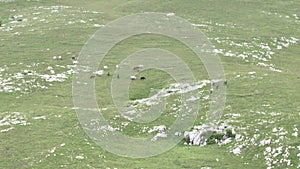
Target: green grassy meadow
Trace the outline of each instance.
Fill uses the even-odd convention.
[[[0,169],[21,168],[54,168],[147,169],[186,168],[190,169],[219,168],[229,169],[242,168],[300,168],[300,94],[300,1],[270,0],[266,1],[250,0],[222,0],[218,1],[200,0],[169,0],[165,1],[113,0],[18,0],[11,2],[0,1],[0,165]],[[153,157],[137,159],[121,157],[106,151],[93,142],[84,131],[78,120],[73,103],[72,90],[72,83],[75,67],[71,58],[77,57],[87,40],[99,29],[109,22],[126,15],[145,12],[153,12],[172,13],[189,21],[206,35],[216,49],[223,65],[228,84],[226,106],[219,122],[225,122],[234,127],[236,134],[241,136],[227,144],[221,145],[217,144],[202,146],[194,146],[184,145],[184,141],[165,153]],[[116,70],[115,66],[132,53],[147,48],[161,48],[176,54],[190,67],[198,81],[210,80],[203,64],[189,48],[176,40],[161,35],[141,34],[122,41],[112,48],[98,68],[109,65],[109,71],[113,74]],[[95,77],[97,102],[102,113],[114,127],[120,127],[125,134],[136,137],[152,137],[153,133],[142,132],[143,128],[149,129],[157,125],[171,125],[175,118],[171,115],[175,97],[169,100],[171,102],[160,118],[148,124],[138,124],[119,117],[111,97],[110,84],[114,76]],[[161,71],[151,69],[142,71],[137,75],[148,77],[145,81],[137,80],[131,82],[129,96],[131,100],[146,98],[151,95],[151,91],[163,89],[175,81],[171,76]],[[210,105],[209,100],[202,99],[200,103],[201,109],[194,125],[203,124]],[[203,96],[209,95],[210,85],[203,88]],[[232,153],[235,148],[241,149],[239,154]],[[53,59],[53,56],[61,56],[62,60]],[[53,69],[55,73],[51,75],[49,69]],[[126,127],[122,123],[129,123]]]

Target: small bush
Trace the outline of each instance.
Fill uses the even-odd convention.
[[[215,139],[209,138],[209,140],[208,138],[206,142],[207,144],[208,145],[215,144],[215,142],[216,144]]]
[[[223,139],[225,134],[223,133],[218,133],[215,131],[214,131],[211,136],[207,139],[207,144],[214,144],[217,142],[215,140],[219,141]]]
[[[221,133],[213,132],[212,136],[216,139],[219,140],[223,139],[224,135],[225,134]]]
[[[235,134],[233,134],[231,129],[226,129],[226,137],[234,138],[235,136]]]
[[[183,142],[189,144],[190,142],[189,138],[184,137],[183,140]]]

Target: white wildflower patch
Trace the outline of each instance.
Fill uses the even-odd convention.
[[[298,132],[299,129],[297,125],[290,129],[276,124],[279,120],[283,120],[284,113],[280,112],[271,111],[267,111],[267,109],[273,107],[268,103],[263,103],[262,106],[265,109],[262,111],[256,111],[250,110],[250,113],[255,113],[256,119],[249,122],[242,127],[236,127],[238,134],[236,134],[234,142],[230,146],[232,153],[234,153],[233,150],[240,150],[236,147],[239,147],[241,151],[251,149],[257,148],[257,153],[254,157],[259,158],[263,157],[265,164],[266,168],[286,168],[287,165],[289,169],[294,167],[291,166],[297,166],[298,162],[295,159],[300,149],[300,146],[296,146],[285,144],[295,137],[295,132]],[[263,148],[262,152],[258,151]],[[253,134],[249,134],[250,130]]]
[[[27,122],[27,119],[24,113],[18,112],[3,112],[1,113],[0,114],[0,129],[1,133],[7,132],[12,130],[17,126],[23,126],[31,124]]]
[[[70,78],[72,74],[77,73],[73,70],[75,65],[59,65],[53,66],[37,63],[33,63],[29,65],[25,65],[17,72],[12,72],[8,70],[17,68],[17,64],[12,64],[9,66],[0,67],[0,92],[11,93],[28,93],[33,91],[37,89],[47,89],[55,83],[60,82],[64,82]],[[43,66],[46,71],[47,69],[47,74],[36,71],[37,69],[41,69]]]
[[[262,11],[262,14],[269,15],[267,16],[272,16],[278,18],[284,18],[289,22],[291,22],[300,23],[299,19],[299,15],[297,14],[293,14],[289,15],[281,13],[281,14],[277,12],[274,12]]]
[[[278,72],[282,72],[282,70],[278,68],[273,64],[268,63],[272,58],[279,50],[283,50],[287,48],[292,45],[294,45],[298,43],[299,39],[298,39],[294,37],[272,37],[272,38],[268,40],[264,40],[259,38],[253,38],[252,41],[244,42],[236,42],[227,37],[223,37],[223,38],[218,37],[216,38],[212,38],[211,41],[214,41],[219,44],[226,45],[231,48],[229,49],[224,49],[226,48],[218,49],[214,49],[213,51],[214,53],[228,57],[235,57],[240,58],[246,62],[250,61],[255,63],[259,66],[268,67],[270,71]],[[239,50],[242,49],[244,50]]]

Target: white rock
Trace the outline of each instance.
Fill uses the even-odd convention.
[[[35,120],[45,120],[47,118],[44,116],[38,116],[36,117],[32,118]]]
[[[292,132],[292,136],[297,137],[298,136],[298,132],[294,132],[293,134]]]
[[[236,134],[235,137],[236,140],[239,141],[242,139],[242,135],[240,134]]]
[[[147,132],[149,133],[156,132],[161,132],[166,130],[167,129],[165,125],[161,125],[159,126],[155,126],[151,129]]]
[[[20,79],[24,78],[24,75],[21,73],[17,73],[15,77],[18,79]]]
[[[95,24],[93,25],[96,27],[103,27],[105,25]]]
[[[165,133],[157,133],[151,140],[151,141],[155,141],[159,138],[167,138],[167,134]]]
[[[256,64],[259,66],[267,67],[269,65],[267,64],[260,62]]]
[[[132,80],[136,80],[138,78],[135,76],[130,76],[131,81]]]
[[[84,159],[84,156],[79,155],[74,158],[78,159]]]
[[[238,155],[242,152],[241,151],[240,147],[237,147],[232,150],[233,154]]]
[[[10,128],[0,130],[1,133],[7,132],[14,129],[14,127],[10,127]]]
[[[55,71],[54,70],[50,70],[51,75],[52,74],[55,74]]]
[[[52,153],[51,154],[55,152],[56,148],[55,146],[54,148],[53,148],[50,150],[48,150],[48,153]]]
[[[265,150],[266,152],[270,153],[272,149],[271,147],[266,147]]]
[[[183,134],[180,132],[175,132],[175,136],[181,136]]]
[[[174,13],[168,13],[165,15],[170,16],[174,16],[176,14]]]
[[[250,72],[247,73],[250,75],[256,74],[256,72],[254,71]]]
[[[271,139],[265,140],[266,139],[260,141],[260,146],[269,145],[271,143]]]
[[[102,76],[104,73],[104,71],[102,70],[98,70],[100,71],[96,71],[95,74],[98,76]]]
[[[220,143],[223,144],[227,144],[233,141],[232,140],[231,138],[226,138],[225,140]]]

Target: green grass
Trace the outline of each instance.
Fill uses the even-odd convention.
[[[73,106],[72,89],[72,75],[63,82],[46,82],[39,77],[36,82],[49,87],[45,89],[31,87],[36,83],[22,83],[23,87],[29,88],[28,92],[16,92],[10,93],[0,92],[0,121],[8,114],[15,112],[21,112],[21,117],[31,124],[25,126],[13,124],[14,129],[7,132],[0,133],[0,168],[119,168],[199,168],[203,167],[222,168],[266,168],[264,152],[266,147],[277,148],[281,146],[285,148],[300,146],[300,139],[291,135],[296,127],[299,131],[300,111],[299,81],[300,47],[299,42],[281,50],[274,49],[275,53],[270,60],[263,63],[274,64],[282,73],[270,71],[268,67],[257,66],[258,61],[252,58],[247,62],[241,58],[220,56],[228,82],[226,106],[221,120],[230,123],[235,129],[237,133],[245,136],[242,142],[234,141],[226,145],[209,145],[202,147],[183,145],[183,141],[169,151],[154,157],[139,159],[120,157],[103,150],[86,135],[80,124]],[[300,3],[296,1],[285,1],[271,0],[263,2],[259,1],[236,0],[208,1],[202,0],[182,1],[178,0],[161,2],[157,0],[145,1],[132,0],[128,1],[114,0],[110,1],[82,0],[59,0],[26,1],[19,0],[9,3],[0,3],[0,22],[9,26],[14,26],[11,22],[12,16],[23,15],[23,20],[16,23],[17,27],[10,31],[0,31],[0,69],[7,65],[8,69],[0,73],[0,78],[8,78],[26,69],[42,74],[48,74],[47,66],[53,66],[56,73],[65,72],[67,68],[56,67],[56,65],[72,65],[71,56],[77,56],[85,43],[98,28],[93,24],[106,24],[119,17],[139,12],[172,12],[194,23],[206,24],[207,26],[198,28],[208,37],[216,48],[234,52],[261,50],[255,43],[266,43],[271,44],[272,38],[293,37],[300,39],[300,20],[292,17],[294,13],[300,17]],[[158,35],[143,34],[123,40],[111,49],[99,67],[109,65],[111,73],[115,71],[114,66],[132,53],[145,48],[160,48],[168,50],[179,56],[192,70],[197,80],[210,79],[203,65],[189,48],[174,39]],[[161,71],[151,69],[139,72],[138,77],[145,76],[145,81],[137,80],[130,83],[130,99],[147,98],[154,91],[164,88],[175,81],[167,74]],[[102,114],[116,126],[129,121],[122,118],[113,119],[118,113],[112,102],[110,84],[113,76],[103,76],[95,79],[97,101],[101,108],[109,108]],[[169,116],[172,112],[171,105],[176,102],[174,98],[169,99],[170,104],[160,118],[148,124],[130,123],[123,133],[137,137],[148,137],[154,135],[147,133],[139,133],[144,126],[150,127],[165,124],[172,124],[174,118]],[[274,168],[295,168],[300,164],[298,148],[289,148],[290,156],[293,166],[274,164]],[[209,101],[200,102],[201,109],[195,125],[202,123],[209,108]],[[237,43],[247,42],[255,46],[251,48],[232,46],[227,43],[218,43],[216,38],[231,41]],[[280,138],[271,131],[275,128],[281,127],[289,133],[278,144],[273,141]],[[35,8],[40,6],[47,7],[65,4],[71,8],[59,8],[59,13],[51,13],[51,9]],[[246,145],[242,150],[241,155],[237,156],[230,152],[234,148],[242,143]],[[273,139],[271,145],[259,146],[260,141],[269,138]],[[63,60],[53,60],[52,56],[63,55]],[[260,134],[253,144],[250,140],[256,134]],[[40,116],[45,116],[46,120],[34,120]],[[209,87],[206,87],[204,93],[209,94]],[[85,159],[76,159],[75,156],[83,156]],[[232,114],[240,114],[240,117],[232,117]],[[9,126],[0,126],[1,131]],[[35,63],[40,65],[26,67]],[[56,146],[54,153],[49,152]],[[280,115],[271,115],[272,111]],[[85,25],[80,20],[88,21]],[[70,20],[75,24],[67,24]],[[216,23],[226,25],[220,27]],[[256,71],[254,75],[247,74]],[[258,111],[266,114],[257,114]],[[254,38],[260,39],[255,42]]]

